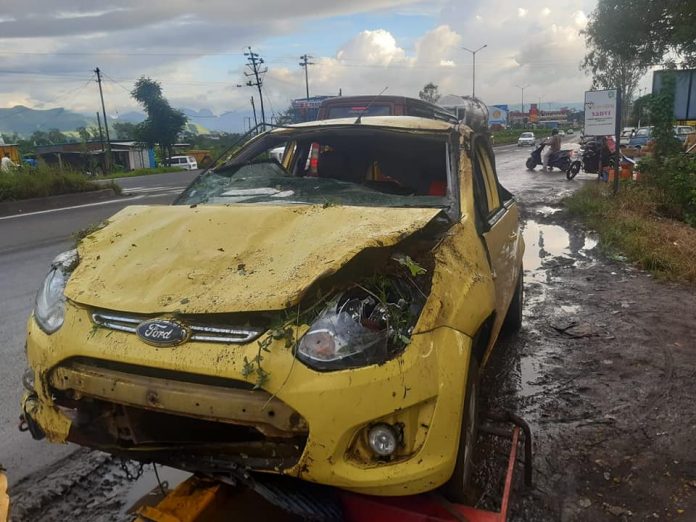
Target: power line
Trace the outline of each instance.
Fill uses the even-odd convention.
[[[314,62],[310,62],[309,59],[314,57],[304,54],[299,59],[304,60],[298,64],[304,68],[305,75],[306,93],[306,98],[309,102],[309,98],[308,75],[308,70],[310,65],[314,65]]]
[[[268,68],[262,64],[264,64],[264,60],[258,54],[253,52],[249,45],[248,50],[249,51],[244,53],[248,61],[247,66],[251,72],[244,73],[247,78],[253,77],[256,80],[252,81],[250,78],[245,85],[252,87],[257,86],[259,95],[263,130],[265,131],[265,123],[266,125],[264,106],[262,89],[263,83],[263,77],[268,70]]]
[[[102,87],[101,72],[99,67],[96,67],[94,71],[97,77],[97,81],[98,85],[102,108],[104,124],[104,128],[106,136],[106,141],[107,149],[105,167],[107,172],[110,172],[111,160],[111,148],[109,132],[108,123],[106,114],[103,94]]]

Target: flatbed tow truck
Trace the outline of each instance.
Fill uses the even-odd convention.
[[[486,511],[470,506],[451,503],[438,494],[432,493],[401,497],[379,497],[363,495],[271,475],[253,475],[242,469],[234,470],[231,474],[210,476],[194,474],[170,492],[162,484],[140,500],[129,511],[134,515],[134,522],[207,522],[311,520],[321,522],[343,521],[348,522],[504,522],[508,520],[509,507],[518,460],[524,461],[524,487],[532,486],[532,439],[529,427],[522,419],[508,412],[488,414],[478,432],[510,441],[500,506],[497,512]],[[0,466],[0,522],[10,521],[10,500],[7,494],[7,480]],[[521,448],[523,452],[522,459],[518,457]]]

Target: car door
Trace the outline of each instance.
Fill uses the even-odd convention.
[[[517,279],[521,263],[520,250],[519,210],[513,196],[498,183],[492,151],[484,139],[480,138],[474,141],[474,156],[473,160],[476,204],[480,223],[480,229],[487,251],[495,285],[496,301],[496,316],[493,332],[497,333],[502,323],[516,288]]]

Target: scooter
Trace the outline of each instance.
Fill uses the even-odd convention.
[[[561,150],[551,154],[548,164],[549,169],[555,167],[565,172],[571,167],[571,150]],[[542,152],[547,145],[546,143],[542,143],[533,151],[528,159],[527,158],[526,165],[527,169],[534,170],[537,165],[543,165]]]
[[[582,170],[586,173],[599,173],[600,169],[601,147],[601,142],[594,140],[585,143],[579,151],[574,151],[571,157],[571,163],[566,172],[567,179],[571,180]],[[609,168],[613,168],[615,162],[613,154],[609,161]]]

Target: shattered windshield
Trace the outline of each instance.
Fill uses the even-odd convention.
[[[446,139],[442,136],[417,136],[406,134],[341,133],[323,130],[312,133],[303,133],[300,139],[286,141],[284,147],[278,147],[278,140],[272,136],[250,144],[248,154],[243,151],[233,160],[203,174],[181,195],[176,204],[205,204],[220,205],[246,203],[261,204],[302,204],[407,207],[446,207],[452,205],[448,195],[448,167]]]

